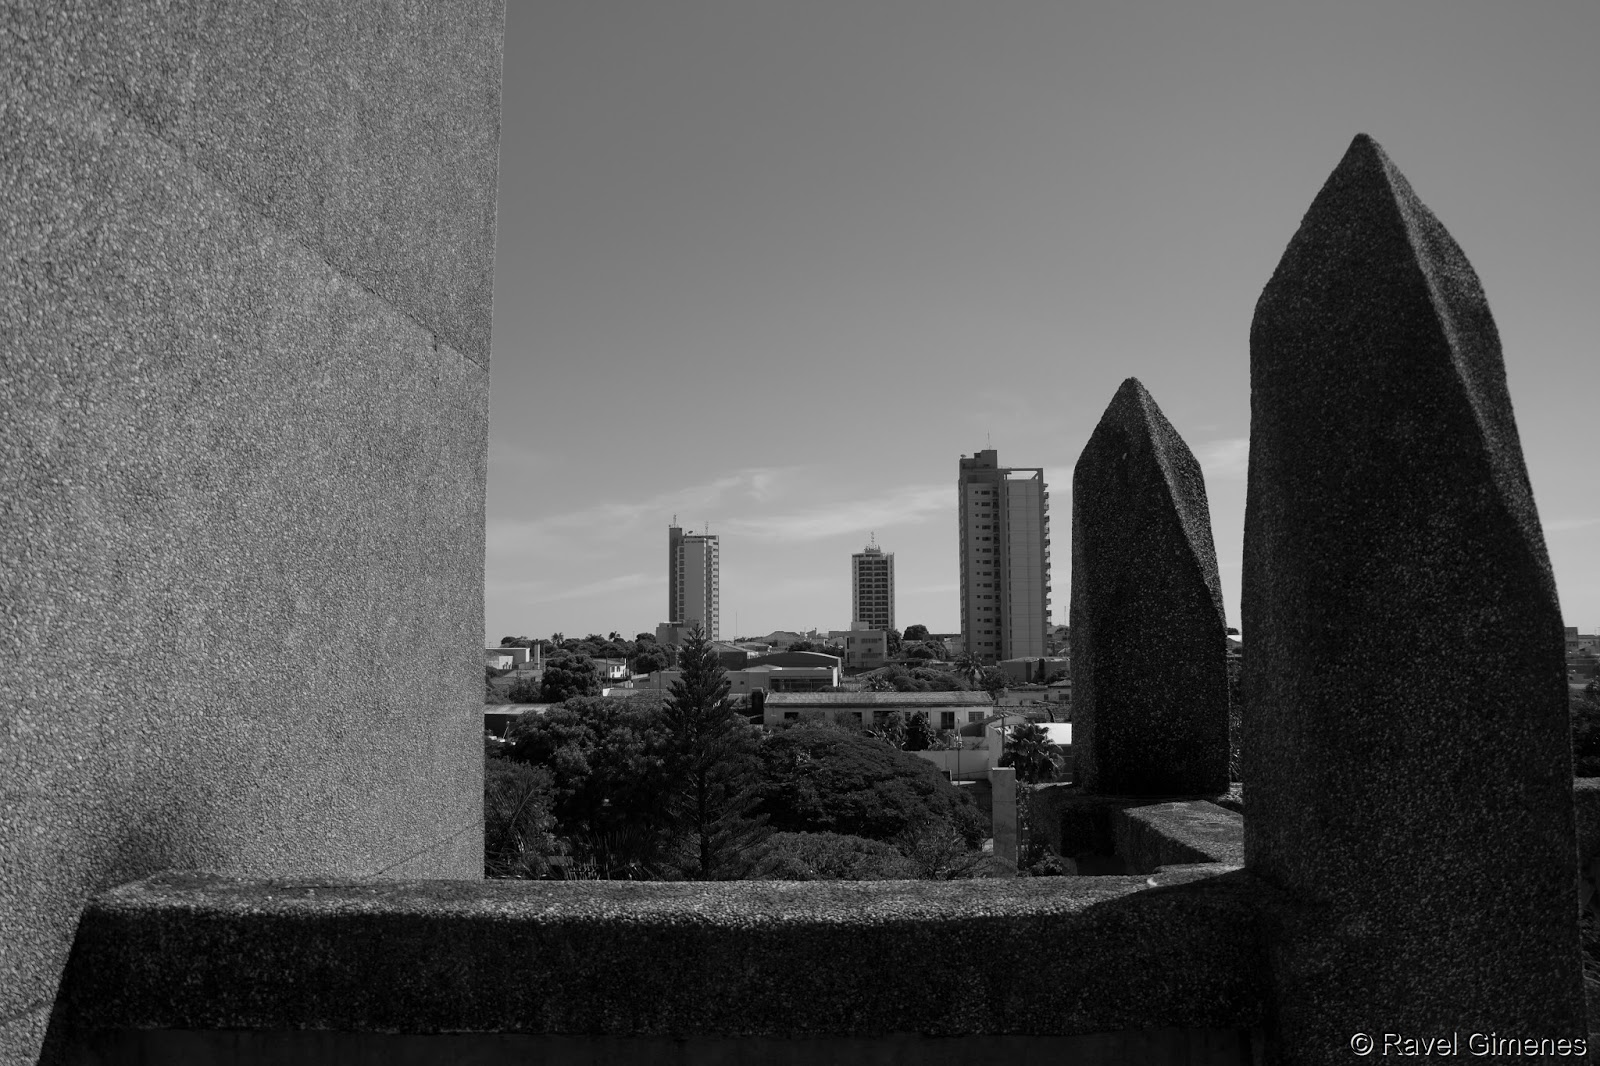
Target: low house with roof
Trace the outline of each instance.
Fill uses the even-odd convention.
[[[991,713],[994,704],[986,693],[966,691],[909,692],[864,691],[860,692],[771,692],[761,703],[761,721],[769,729],[810,717],[871,727],[883,725],[891,714],[898,711],[908,717],[916,713],[926,713],[933,730],[955,730],[975,719],[981,720]]]
[[[811,662],[795,665],[781,665],[765,661],[749,665],[743,669],[726,670],[726,677],[730,685],[729,695],[746,695],[754,692],[787,693],[811,692],[838,686],[840,679],[839,659],[829,656],[819,656],[824,662]],[[670,690],[672,684],[681,678],[682,670],[670,669],[655,672],[635,683],[637,687]]]

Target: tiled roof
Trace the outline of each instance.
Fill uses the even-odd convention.
[[[986,693],[968,691],[900,692],[872,692],[771,693],[765,699],[767,706],[801,707],[806,706],[918,707],[923,706],[991,706],[992,700]]]

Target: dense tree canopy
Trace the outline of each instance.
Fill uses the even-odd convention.
[[[561,702],[576,696],[598,696],[601,689],[601,678],[598,670],[589,656],[582,654],[565,654],[551,657],[545,664],[540,686],[541,698],[548,702]]]
[[[767,736],[761,746],[763,773],[759,811],[767,815],[772,829],[779,831],[840,833],[894,842],[938,825],[951,827],[972,845],[982,840],[987,826],[975,807],[930,762],[861,733],[818,723],[805,723]]]
[[[930,635],[928,628],[924,625],[916,624],[906,627],[902,635],[902,639],[907,642],[918,641],[927,641]]]
[[[629,670],[636,674],[645,674],[667,669],[669,661],[668,652],[652,641],[648,643],[641,641],[629,658]]]

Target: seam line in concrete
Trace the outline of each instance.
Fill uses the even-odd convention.
[[[451,342],[441,333],[389,298],[375,291],[360,279],[350,276],[344,268],[336,264],[320,249],[310,244],[297,232],[290,230],[279,220],[262,212],[259,207],[243,197],[220,177],[192,160],[182,148],[163,137],[137,116],[118,108],[92,89],[74,87],[66,91],[85,98],[106,113],[119,116],[131,127],[137,128],[148,139],[167,148],[182,166],[203,177],[224,193],[237,208],[276,232],[283,241],[291,241],[323,264],[346,283],[385,305],[431,339],[435,350],[442,347],[487,372],[486,362],[473,357]]]
[[[371,876],[380,876],[404,864],[429,852],[437,849],[470,831],[475,830],[482,831],[484,823],[481,818],[456,831],[436,840],[374,872]]]

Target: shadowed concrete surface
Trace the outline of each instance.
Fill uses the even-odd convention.
[[[1560,611],[1514,424],[1496,330],[1477,279],[1460,249],[1378,146],[1359,135],[1314,201],[1259,301],[1251,331],[1252,419],[1244,562],[1246,854],[1250,870],[1284,888],[1306,908],[1274,938],[1275,997],[1282,1040],[1311,1060],[1343,1061],[1351,1032],[1489,1031],[1565,1038],[1585,1033],[1578,930],[1572,771]]]
[[[1266,885],[1213,864],[1144,876],[941,882],[501,882],[276,880],[255,882],[195,874],[164,874],[105,893],[85,913],[59,1007],[66,1030],[83,1043],[99,1032],[142,1030],[316,1030],[385,1033],[493,1032],[671,1039],[857,1037],[904,1033],[943,1037],[995,1034],[1063,1036],[1151,1029],[1241,1030],[1261,1025],[1263,947],[1256,931]]]
[[[543,1066],[740,1066],[751,1063],[780,1066],[1014,1066],[1018,1063],[1059,1063],[1074,1066],[1246,1066],[1258,1060],[1259,1037],[1245,1031],[1156,1029],[1070,1036],[927,1036],[906,1032],[859,1037],[767,1038],[657,1038],[581,1037],[511,1033],[389,1034],[321,1032],[180,1032],[149,1030],[101,1035],[83,1048],[84,1064],[114,1061],[207,1064],[295,1063],[370,1066],[428,1066],[444,1062],[456,1064],[537,1063]]]
[[[5,791],[0,833],[0,1060],[33,1060],[85,898],[98,890],[174,865],[232,872],[473,877],[481,868],[480,666],[483,518],[501,14],[497,3],[391,5],[359,2],[337,6],[179,3],[160,10],[45,3],[8,9],[0,110],[0,354],[0,787]]]
[[[1202,471],[1194,456],[1137,379],[1129,378],[1120,386],[1075,465],[1073,483],[1071,627],[1075,780],[1089,793],[1166,795],[1225,791],[1228,787],[1228,688],[1226,666],[1226,628]]]

